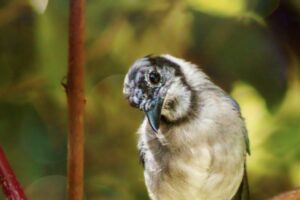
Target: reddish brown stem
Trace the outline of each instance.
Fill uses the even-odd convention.
[[[7,159],[4,152],[0,146],[0,180],[2,188],[7,200],[26,200],[26,198],[24,193]]]
[[[84,104],[85,100],[84,95],[84,28],[84,0],[70,0],[69,32],[69,61],[67,81],[66,89],[68,102],[69,116],[68,152],[68,200],[83,200],[83,194],[84,160]]]
[[[300,200],[300,188],[297,188],[297,189],[283,193],[280,194],[276,196],[269,200]]]

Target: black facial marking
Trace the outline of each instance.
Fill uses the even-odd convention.
[[[199,106],[198,105],[198,96],[196,95],[196,91],[188,84],[185,76],[181,70],[179,65],[171,61],[166,58],[158,56],[153,56],[155,57],[149,57],[147,58],[153,67],[154,66],[161,68],[164,66],[172,67],[175,71],[175,76],[180,77],[182,83],[187,89],[191,91],[191,104],[189,109],[186,115],[180,118],[175,120],[171,120],[169,119],[165,116],[161,116],[161,120],[165,125],[170,126],[180,125],[180,124],[188,122],[196,118],[196,114]],[[177,109],[175,108],[173,107],[173,109]]]
[[[175,120],[171,120],[167,118],[167,117],[163,115],[161,116],[161,120],[162,124],[166,125],[168,127],[177,126],[182,124],[187,123],[195,119],[198,111],[198,96],[197,96],[195,91],[193,90],[191,90],[191,98],[190,107],[188,110],[187,114],[184,116]]]
[[[147,88],[147,85],[144,77],[143,76],[141,77],[140,78],[137,83],[138,88],[142,89],[144,92]]]
[[[171,67],[175,69],[175,76],[179,76],[182,75],[180,68],[176,63],[174,63],[167,59],[163,57],[157,56],[153,57],[148,57],[148,59],[151,65],[153,66],[162,68],[165,65],[169,67]]]
[[[191,88],[189,84],[187,82],[185,77],[180,68],[180,66],[173,62],[163,57],[157,56],[153,57],[149,57],[148,59],[152,66],[160,67],[161,68],[165,65],[174,69],[175,71],[175,76],[180,77],[184,85],[190,89],[191,91]]]

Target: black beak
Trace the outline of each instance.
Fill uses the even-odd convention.
[[[147,117],[149,123],[154,132],[157,133],[160,125],[160,117],[163,104],[164,100],[163,98],[159,97],[154,100],[152,105],[150,109],[146,110],[144,107],[144,111]]]

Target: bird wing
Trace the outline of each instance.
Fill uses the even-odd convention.
[[[244,130],[243,133],[246,146],[246,151],[249,156],[251,153],[250,147],[250,143],[247,130],[244,126]]]
[[[237,192],[234,196],[232,200],[250,200],[250,197],[249,188],[247,175],[246,164],[246,162],[244,168],[244,173],[242,181]]]
[[[250,199],[248,182],[247,173],[246,161],[245,159],[244,168],[244,172],[242,181],[237,192],[234,196],[232,200],[248,200]],[[246,152],[249,156],[251,153],[250,148],[250,144],[248,134],[246,127],[243,127],[242,133],[244,137],[244,141],[246,146]],[[233,109],[237,111],[242,119],[244,120],[241,114],[241,110],[239,105],[236,100],[229,96],[227,98],[232,106],[233,106]]]
[[[226,98],[233,107],[233,109],[237,111],[242,119],[244,120],[244,119],[241,114],[241,110],[239,105],[235,99],[229,96],[226,97],[228,98]],[[250,147],[250,143],[248,135],[248,131],[247,131],[246,127],[244,127],[242,132],[243,132],[244,139],[246,146],[246,150],[249,156],[251,154]]]

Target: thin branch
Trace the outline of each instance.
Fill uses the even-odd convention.
[[[300,200],[300,188],[297,188],[297,189],[283,193],[276,196],[269,200]]]
[[[68,200],[83,200],[83,188],[84,166],[84,105],[85,101],[84,94],[84,27],[84,0],[70,0],[69,36],[69,63],[67,81],[66,87],[69,112],[69,123],[68,146]]]
[[[7,200],[26,200],[25,194],[24,193],[7,159],[4,152],[0,146],[0,183]]]

